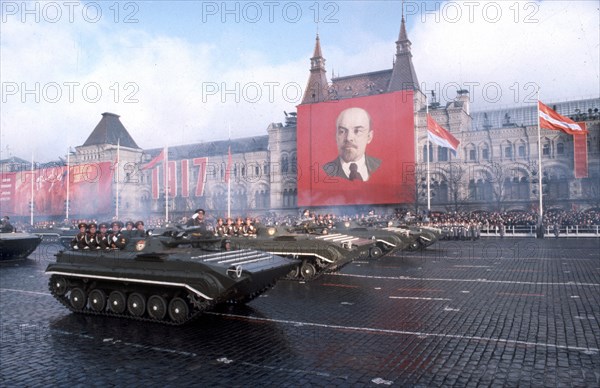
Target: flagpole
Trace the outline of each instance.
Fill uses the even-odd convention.
[[[537,120],[538,152],[538,181],[539,203],[539,219],[538,221],[541,227],[542,224],[543,214],[543,204],[542,181],[542,154],[541,137],[540,120],[539,101],[540,103],[539,94],[539,89],[537,95]]]
[[[427,127],[427,138],[426,136],[427,144],[427,153],[426,157],[427,165],[427,206],[428,214],[429,214],[431,206],[430,185],[430,147],[431,147],[429,139],[429,130]],[[426,124],[427,122],[429,113],[428,112],[428,103],[427,96],[425,96],[426,108]]]
[[[69,218],[69,213],[70,185],[70,147],[68,148],[67,157],[67,170],[66,177],[67,181],[66,188],[66,206],[65,217],[67,221]]]
[[[116,169],[116,195],[115,208],[115,212],[116,220],[120,219],[119,218],[119,186],[120,176],[119,172],[120,156],[120,139],[119,137],[117,144],[117,148]]]
[[[165,222],[168,222],[169,218],[169,213],[168,209],[169,201],[169,184],[168,186],[169,179],[168,158],[168,145],[167,145],[164,150],[165,150],[164,157],[163,155],[164,163],[164,171],[165,185],[164,183],[165,191]]]
[[[32,151],[31,168],[31,182],[30,203],[30,225],[33,226],[34,208],[34,184],[35,180],[34,163],[34,154]]]
[[[226,171],[226,175],[228,172],[228,185],[227,190],[228,188],[227,203],[227,217],[231,219],[231,171]],[[231,156],[231,128],[229,123],[228,125],[228,140],[229,144],[228,151],[228,159],[226,167],[227,169],[231,170],[230,160]]]

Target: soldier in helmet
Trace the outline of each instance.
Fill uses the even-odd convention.
[[[99,224],[99,230],[96,234],[96,242],[99,249],[109,249],[110,247],[108,231],[108,224],[103,222]]]
[[[88,230],[85,237],[85,242],[87,246],[87,248],[95,250],[96,249],[100,249],[100,248],[96,239],[97,229],[97,224],[92,222],[88,226]]]
[[[110,248],[115,249],[124,249],[127,244],[127,239],[121,230],[124,225],[119,221],[115,221],[111,223],[111,227],[112,231],[109,234],[109,244]]]
[[[86,236],[87,224],[83,222],[82,222],[78,224],[79,233],[78,231],[78,233],[73,239],[70,244],[71,248],[76,250],[81,249],[89,249],[85,240]]]

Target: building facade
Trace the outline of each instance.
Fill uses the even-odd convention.
[[[588,131],[587,140],[588,178],[575,179],[573,162],[574,152],[572,136],[556,131],[541,129],[541,147],[538,147],[537,111],[534,102],[531,106],[471,112],[469,92],[459,89],[455,100],[442,106],[421,90],[412,61],[411,44],[402,18],[393,69],[328,79],[319,36],[317,36],[307,84],[302,104],[360,97],[400,90],[412,90],[414,98],[416,181],[414,203],[390,204],[376,206],[384,211],[400,207],[421,211],[427,209],[426,166],[429,157],[431,211],[481,210],[534,210],[538,202],[538,155],[541,148],[544,206],[567,209],[584,209],[600,206],[600,98],[549,103],[558,113],[586,123]],[[295,113],[286,113],[285,122],[268,124],[266,135],[237,139],[146,150],[139,148],[115,113],[103,113],[102,118],[83,145],[77,147],[70,157],[70,166],[108,161],[114,166],[111,181],[112,209],[105,210],[101,217],[133,218],[154,216],[175,219],[191,214],[198,207],[209,208],[214,215],[226,216],[229,197],[232,215],[258,214],[268,212],[296,214],[298,193],[297,175],[303,166],[298,166],[297,118]],[[426,112],[460,141],[457,153],[427,142]],[[2,163],[2,171],[18,169],[9,159]],[[74,217],[89,216],[70,209]]]

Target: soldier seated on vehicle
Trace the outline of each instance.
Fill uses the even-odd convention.
[[[111,227],[112,231],[109,234],[109,247],[112,249],[124,249],[127,244],[127,237],[123,234],[121,230],[124,225],[119,221],[115,221],[111,223]]]
[[[224,226],[224,222],[223,218],[218,218],[217,220],[217,224],[215,228],[215,235],[218,236],[222,237],[227,236],[227,228],[225,224]]]
[[[99,249],[105,249],[105,250],[110,248],[109,245],[108,224],[106,223],[100,223],[99,226],[99,230],[96,234],[96,242]]]
[[[227,218],[225,227],[225,231],[227,236],[231,236],[235,235],[234,230],[233,218]]]
[[[244,225],[242,225],[242,234],[247,237],[255,237],[257,233],[256,227],[252,224],[252,221],[250,217],[247,217],[245,221]]]
[[[135,223],[135,227],[136,229],[132,231],[131,236],[132,237],[146,237],[145,227],[144,222],[140,220]]]
[[[87,224],[82,222],[78,224],[79,232],[73,239],[70,244],[71,248],[76,250],[81,249],[89,249],[85,240],[86,236],[87,232],[86,234]]]
[[[125,230],[121,229],[121,232],[126,239],[131,239],[129,238],[134,237],[134,233],[135,231],[134,229],[135,225],[133,221],[127,221],[126,223]]]
[[[243,235],[243,220],[241,217],[237,217],[239,218],[236,218],[236,222],[233,226],[233,232],[235,236],[239,236]]]
[[[98,242],[96,239],[97,229],[97,224],[93,223],[89,223],[89,229],[85,236],[85,240],[86,246],[84,249],[86,248],[91,249],[100,249],[100,245],[99,247]]]

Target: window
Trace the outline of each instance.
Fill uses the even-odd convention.
[[[482,148],[482,159],[487,160],[489,160],[489,152],[488,148],[484,148],[483,150]]]
[[[551,155],[550,154],[550,144],[548,143],[543,144],[542,155],[547,156]]]
[[[512,146],[510,145],[506,145],[504,149],[504,156],[507,158],[512,158],[513,154],[512,153]]]
[[[521,158],[525,158],[526,156],[526,148],[524,144],[522,144],[518,146],[518,156]]]
[[[428,147],[426,143],[423,147],[423,162],[426,162],[427,160],[426,156]],[[431,145],[429,148],[429,161],[432,162],[433,160],[433,148]]]
[[[448,148],[444,147],[438,147],[438,161],[448,161]]]
[[[556,145],[556,153],[559,155],[563,155],[565,150],[564,149],[564,143],[561,142]]]
[[[469,150],[469,160],[471,161],[475,161],[476,159],[476,151],[474,149],[470,149],[472,150]]]

